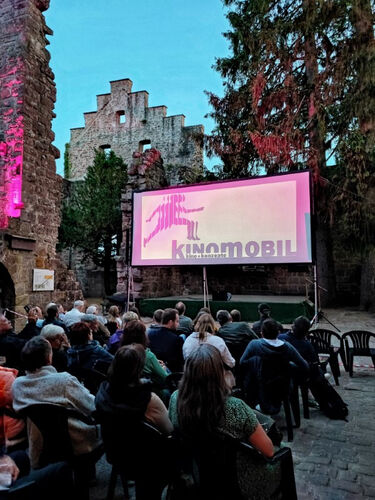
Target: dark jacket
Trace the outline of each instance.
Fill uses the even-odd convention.
[[[87,344],[79,345],[75,345],[68,349],[67,353],[68,359],[68,371],[79,378],[82,378],[88,375],[93,368],[95,363],[99,360],[110,365],[113,359],[113,355],[100,346],[98,342],[93,340]]]
[[[52,324],[60,327],[63,328],[65,333],[68,333],[68,329],[63,321],[60,320],[56,318],[51,320],[50,319],[46,319],[43,321],[42,328],[47,325],[50,324]]]
[[[229,321],[221,327],[218,331],[217,335],[222,338],[225,342],[231,354],[234,358],[236,362],[236,371],[238,374],[239,362],[246,348],[250,341],[258,338],[257,336],[246,322],[233,322]]]
[[[150,350],[155,354],[158,359],[164,361],[172,372],[182,371],[184,362],[183,360],[182,349],[183,341],[181,337],[179,337],[177,333],[170,329],[162,326],[160,328],[149,331],[148,335],[150,344],[149,345]]]
[[[301,339],[296,337],[290,330],[289,332],[285,333],[279,335],[278,338],[292,345],[299,353],[309,364],[319,362],[319,357],[311,343],[305,338]]]
[[[5,356],[6,358],[5,366],[7,367],[19,369],[21,368],[21,362],[20,358],[21,352],[27,340],[19,338],[14,332],[10,331],[9,332],[0,334],[0,356]]]
[[[186,336],[190,335],[193,331],[194,327],[192,319],[184,315],[180,315],[179,318],[179,325],[177,329],[177,333],[181,334],[185,334]]]

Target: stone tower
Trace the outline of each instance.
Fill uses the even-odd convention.
[[[112,93],[97,95],[97,111],[84,113],[85,127],[71,129],[71,137],[69,155],[71,170],[67,177],[72,180],[82,179],[85,175],[87,168],[93,161],[95,154],[95,149],[111,149],[130,166],[133,152],[142,152],[147,148],[154,148],[160,151],[165,166],[172,165],[177,172],[176,181],[190,176],[183,173],[185,169],[193,173],[200,173],[203,168],[203,137],[204,129],[202,125],[184,127],[185,115],[167,116],[167,106],[148,107],[148,100],[149,95],[147,91],[132,92],[132,82],[129,78],[110,82]]]
[[[76,297],[80,294],[71,272],[67,272],[56,256],[56,245],[60,215],[60,205],[62,178],[56,174],[55,159],[60,154],[52,144],[54,137],[51,125],[56,94],[53,74],[49,66],[50,55],[46,49],[48,42],[45,36],[54,34],[46,25],[43,13],[49,6],[49,0],[1,0],[0,7],[0,223],[0,307],[14,308],[21,313],[25,304],[31,303],[44,305],[48,301]],[[32,291],[32,275],[35,268],[49,269],[55,271],[55,282],[54,291]],[[67,295],[62,291],[68,287],[72,291]]]

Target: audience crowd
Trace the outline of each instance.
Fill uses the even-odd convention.
[[[277,449],[265,430],[273,425],[271,417],[280,411],[282,396],[279,385],[272,391],[270,380],[278,369],[290,385],[324,377],[317,354],[307,338],[311,322],[305,317],[296,318],[290,332],[280,333],[282,326],[271,317],[271,308],[266,304],[259,304],[259,319],[252,327],[241,319],[241,312],[221,310],[213,317],[208,308],[202,308],[194,320],[187,316],[185,304],[179,301],[174,308],[157,309],[148,328],[135,307],[121,315],[118,305],[110,307],[107,314],[101,314],[97,303],[85,308],[85,301],[77,300],[68,312],[61,304],[48,303],[43,314],[39,306],[30,307],[23,330],[16,334],[10,321],[0,313],[0,391],[2,455],[0,459],[1,471],[7,471],[9,480],[0,479],[3,489],[0,499],[20,487],[19,499],[28,498],[32,489],[37,498],[52,498],[48,492],[52,480],[64,486],[53,496],[66,498],[78,491],[88,498],[88,490],[80,490],[82,477],[76,474],[75,463],[46,462],[46,446],[39,423],[38,405],[53,405],[67,411],[66,423],[73,456],[85,464],[88,473],[84,480],[88,483],[95,478],[94,464],[105,451],[108,461],[121,464],[132,431],[136,437],[141,421],[150,423],[164,435],[177,434],[192,447],[200,447],[212,437],[220,434],[247,441],[265,457],[271,458]],[[255,460],[251,467],[240,455],[236,467],[241,471],[240,490],[243,498],[270,498],[281,484],[281,468]],[[165,460],[155,465],[152,461],[144,460],[144,478],[136,476],[137,499],[158,499],[168,479]],[[55,433],[61,432],[56,423]]]

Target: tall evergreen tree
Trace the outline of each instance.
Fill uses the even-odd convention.
[[[110,284],[110,272],[114,267],[114,257],[120,248],[122,233],[121,198],[121,191],[124,187],[127,179],[127,171],[123,160],[112,152],[107,154],[103,151],[97,151],[93,164],[88,168],[85,180],[72,184],[72,191],[70,197],[63,203],[62,218],[59,234],[59,243],[62,248],[74,248],[80,250],[84,259],[91,259],[96,266],[104,267],[104,283],[106,294],[111,293]]]
[[[363,98],[366,94],[373,108],[372,78],[367,75],[365,68],[373,58],[373,49],[368,42],[373,37],[372,0],[327,0],[323,1],[305,0],[222,0],[229,9],[227,16],[232,27],[225,35],[230,44],[231,55],[217,60],[215,67],[224,76],[224,98],[209,94],[210,103],[214,107],[211,115],[217,123],[216,128],[207,140],[208,154],[220,156],[224,164],[219,175],[223,177],[240,177],[258,174],[261,166],[268,173],[275,173],[309,166],[312,171],[315,189],[315,205],[318,213],[317,224],[317,259],[320,269],[321,284],[330,290],[330,298],[335,299],[335,285],[332,252],[328,222],[331,212],[327,209],[332,192],[325,178],[331,174],[326,160],[344,141],[348,130],[355,128],[361,112],[368,128],[373,114],[364,111],[367,105]],[[365,75],[367,84],[363,85]]]

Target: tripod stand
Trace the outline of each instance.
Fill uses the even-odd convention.
[[[327,317],[322,310],[320,306],[320,294],[321,290],[327,293],[327,290],[319,285],[318,286],[317,271],[317,266],[318,265],[314,264],[314,277],[313,281],[314,289],[314,315],[310,323],[311,327],[312,325],[317,326],[320,320],[324,320],[330,324],[334,328],[339,332],[342,331],[332,323]]]

